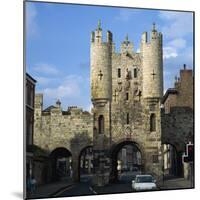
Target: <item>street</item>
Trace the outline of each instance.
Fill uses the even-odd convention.
[[[92,185],[88,182],[80,182],[82,183],[78,183],[68,188],[64,189],[54,196],[59,197],[67,197],[74,196],[87,195],[102,194],[117,193],[128,192],[132,192],[131,185],[130,183],[125,183],[121,182],[112,184],[109,184],[103,187],[90,186]]]
[[[131,182],[134,178],[135,174],[130,172],[121,174],[118,181],[114,183],[111,183],[103,187],[92,186],[91,181],[92,176],[88,177],[86,176],[82,178],[80,183],[75,184],[60,191],[56,194],[55,193],[55,197],[68,197],[72,196],[89,195],[104,194],[125,193],[134,192],[131,186]],[[169,189],[173,189],[190,188],[190,181],[186,180],[183,178],[176,178],[169,180],[165,180],[163,185],[158,189],[162,190]]]
[[[90,195],[94,194],[90,188],[90,184],[89,183],[85,183],[81,182],[83,183],[78,183],[72,186],[65,189],[64,189],[58,193],[53,196],[58,197],[66,197],[77,196],[86,195]]]
[[[130,173],[128,174],[124,174],[119,177],[119,181],[115,183],[109,184],[103,187],[92,186],[91,181],[92,176],[85,176],[81,178],[81,182],[60,191],[56,194],[54,195],[57,197],[67,197],[74,196],[87,195],[102,194],[115,193],[119,193],[132,192],[131,184],[131,180],[133,179],[135,175]]]

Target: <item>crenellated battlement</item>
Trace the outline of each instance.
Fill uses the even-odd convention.
[[[98,21],[98,26],[96,30],[91,32],[91,43],[92,43],[96,45],[106,45],[110,44],[108,45],[112,44],[113,38],[112,32],[108,30],[107,29],[106,36],[106,40],[104,43],[103,38],[103,34],[100,21]]]
[[[122,79],[121,75],[126,78],[127,69],[133,76],[138,77],[137,82],[140,80],[140,83],[135,83],[141,85],[140,90],[143,98],[150,98],[155,97],[160,99],[163,94],[163,78],[162,37],[162,33],[157,31],[155,23],[153,23],[152,29],[150,33],[148,39],[148,33],[144,32],[141,37],[140,49],[139,53],[134,52],[134,45],[129,39],[127,34],[124,41],[123,40],[121,44],[120,53],[115,52],[115,46],[113,42],[113,35],[109,30],[107,33],[107,42],[103,42],[102,35],[102,30],[101,25],[99,20],[97,29],[91,33],[91,38],[91,84],[92,100],[96,99],[103,98],[111,99],[111,89],[115,84],[113,81],[116,79]],[[119,72],[115,73],[116,69]]]
[[[155,23],[153,23],[153,27],[152,30],[149,35],[151,37],[148,37],[148,32],[143,32],[141,38],[141,43],[144,44],[150,45],[151,43],[157,41],[161,43],[162,41],[162,33],[157,31],[155,25]]]

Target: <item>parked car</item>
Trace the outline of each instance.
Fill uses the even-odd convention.
[[[157,188],[156,184],[156,180],[154,179],[152,175],[136,175],[135,179],[133,180],[132,181],[132,187],[134,191],[138,191],[151,190],[156,190]]]

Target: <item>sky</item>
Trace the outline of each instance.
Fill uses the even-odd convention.
[[[119,51],[120,44],[128,34],[129,40],[134,43],[134,51],[139,51],[139,46],[141,38],[141,34],[145,31],[150,31],[154,22],[158,31],[163,33],[163,53],[164,85],[164,92],[168,88],[172,88],[174,85],[175,76],[179,76],[179,71],[185,63],[188,68],[193,68],[193,14],[190,12],[185,12],[153,10],[110,7],[89,6],[79,5],[33,2],[26,2],[26,20],[25,24],[26,28],[26,71],[37,81],[36,86],[36,93],[44,93],[43,104],[44,108],[54,104],[59,98],[63,110],[67,110],[68,106],[77,106],[89,111],[92,106],[90,98],[90,38],[91,32],[97,28],[98,20],[101,20],[101,24],[104,34],[104,39],[107,29],[113,33],[113,39],[116,46],[116,51]]]

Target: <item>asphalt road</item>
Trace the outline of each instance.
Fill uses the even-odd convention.
[[[67,197],[76,196],[89,195],[106,194],[123,193],[127,192],[131,192],[133,191],[130,184],[128,183],[122,183],[118,182],[120,183],[110,184],[109,184],[103,187],[93,187],[88,183],[79,183],[72,186],[68,188],[64,189],[57,194],[56,193],[56,197]]]
[[[56,197],[65,197],[78,196],[87,195],[106,194],[122,193],[129,192],[133,192],[132,188],[131,187],[131,180],[133,179],[132,175],[130,178],[130,175],[125,175],[121,176],[119,181],[115,183],[109,184],[103,187],[100,187],[92,186],[89,178],[83,178],[81,181],[83,182],[78,183],[63,190],[56,194]]]
[[[90,181],[91,179],[86,177],[81,180],[83,182],[78,183],[63,190],[56,194],[56,197],[69,197],[73,196],[92,195],[105,194],[109,194],[126,193],[133,192],[133,190],[131,186],[131,182],[134,178],[134,174],[124,174],[119,177],[119,181],[114,183],[111,183],[103,187],[92,186]],[[188,188],[189,184],[188,181],[184,180],[185,179],[177,178],[179,179],[168,180],[170,181],[165,181],[165,182],[164,186],[160,188],[161,190],[165,189],[184,188]]]
[[[76,184],[61,191],[57,194],[54,196],[59,197],[66,197],[77,196],[88,195],[92,195],[94,194],[92,190],[90,188],[90,184],[88,183],[79,183],[77,184]]]

